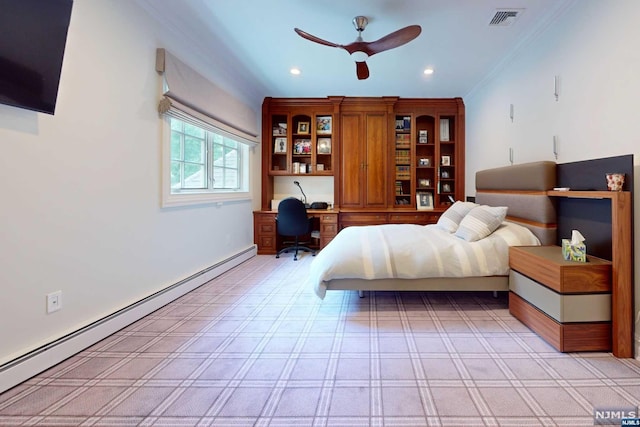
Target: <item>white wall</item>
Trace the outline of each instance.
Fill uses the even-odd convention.
[[[174,51],[187,46],[161,30],[134,2],[127,0],[75,0],[63,67],[56,114],[52,116],[0,105],[0,180],[3,184],[0,218],[0,284],[2,304],[0,316],[0,365],[33,349],[73,331],[253,245],[252,210],[260,201],[170,209],[160,209],[161,122],[156,109],[160,94],[160,76],[154,71],[156,47],[168,47]],[[48,316],[45,311],[45,294],[62,289],[63,309]],[[259,147],[252,154],[253,184],[259,183]],[[260,105],[253,105],[255,111],[260,112]]]
[[[557,162],[561,163],[630,154],[634,154],[634,188],[640,188],[640,156],[638,108],[640,85],[637,70],[640,66],[640,52],[636,40],[640,39],[640,27],[637,22],[640,12],[640,1],[610,0],[579,0],[542,34],[536,38],[489,83],[465,99],[467,124],[466,135],[466,189],[471,196],[475,187],[475,173],[481,169],[509,165],[509,148],[513,148],[515,163],[543,160],[555,160],[552,149],[554,134],[558,139],[558,155]],[[640,308],[639,269],[635,268],[635,308]],[[640,265],[640,242],[637,231],[634,235],[635,255],[634,265]],[[553,94],[554,75],[560,76],[559,101],[555,101]],[[634,202],[635,224],[640,224],[640,208],[637,193]],[[514,104],[514,121],[509,120],[509,104]]]

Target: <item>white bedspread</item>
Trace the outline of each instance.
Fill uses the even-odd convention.
[[[310,280],[316,293],[320,298],[324,298],[326,290],[324,282],[334,279],[356,278],[369,279],[396,278],[408,279],[438,277],[472,277],[502,275],[507,275],[509,271],[508,260],[508,246],[540,245],[539,240],[525,227],[509,222],[504,222],[499,228],[489,236],[479,241],[469,243],[447,232],[435,225],[390,224],[371,226],[354,226],[345,228],[323,249],[315,256],[310,268]]]

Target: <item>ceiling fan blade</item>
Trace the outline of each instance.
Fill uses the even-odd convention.
[[[360,62],[356,61],[356,67],[357,77],[359,80],[363,80],[368,78],[369,76],[369,70],[367,65],[366,62],[362,61]]]
[[[320,44],[332,47],[342,47],[344,46],[338,44],[321,39],[308,33],[297,28],[294,28],[294,30],[297,34],[306,39]]]
[[[364,51],[370,56],[403,45],[411,41],[420,35],[421,31],[421,27],[418,25],[411,25],[398,30],[385,36],[378,40],[367,43],[367,47],[368,51]]]

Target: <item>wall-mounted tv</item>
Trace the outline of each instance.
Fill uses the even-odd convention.
[[[54,115],[59,83],[72,7],[73,0],[0,0],[0,103]]]

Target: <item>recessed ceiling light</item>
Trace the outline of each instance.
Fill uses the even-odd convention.
[[[299,69],[295,67],[290,69],[290,73],[294,75],[300,75],[301,73],[300,69]]]
[[[428,68],[426,68],[423,73],[426,75],[430,75],[434,73],[434,69],[430,67]]]

